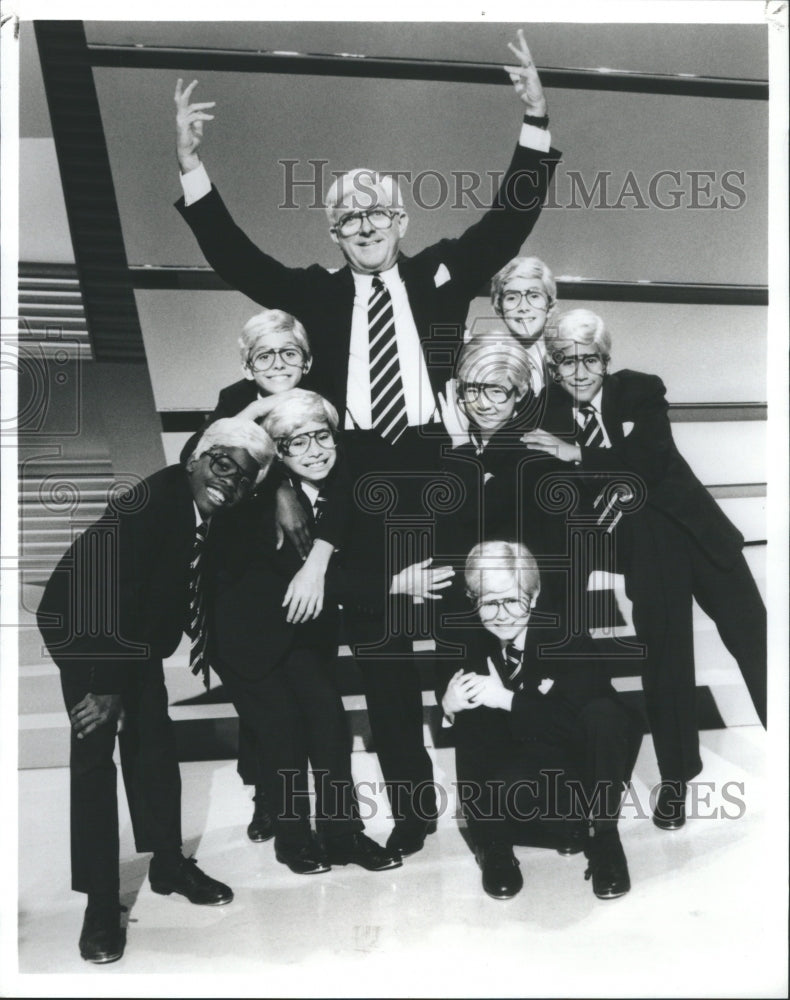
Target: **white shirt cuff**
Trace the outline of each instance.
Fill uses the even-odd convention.
[[[551,135],[548,129],[544,129],[524,123],[522,123],[519,141],[519,145],[543,152],[549,152],[551,145]]]
[[[211,182],[202,162],[198,167],[184,174],[180,174],[180,179],[185,201],[185,205],[188,206],[199,200],[209,193],[211,189]],[[541,131],[534,128],[533,131]]]

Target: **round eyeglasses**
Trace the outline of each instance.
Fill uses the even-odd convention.
[[[279,358],[283,363],[290,367],[301,367],[305,361],[305,355],[301,348],[294,346],[289,346],[279,349],[264,349],[254,354],[248,359],[247,366],[253,373],[259,373],[267,371],[275,364],[275,359]]]
[[[277,443],[282,453],[288,457],[298,457],[305,454],[309,451],[312,441],[316,442],[320,447],[326,450],[333,450],[337,447],[334,434],[330,429],[322,429],[314,431],[307,432],[285,439],[279,439]]]
[[[548,297],[543,291],[536,289],[529,289],[525,291],[513,290],[503,292],[501,296],[501,304],[503,311],[510,311],[519,307],[524,298],[528,304],[537,308],[546,309],[548,305]]]
[[[247,489],[252,486],[253,480],[234,459],[222,452],[216,452],[210,449],[207,453],[211,472],[221,478],[231,480],[241,489]]]
[[[496,600],[480,601],[477,605],[477,611],[482,622],[487,623],[499,618],[500,610],[504,610],[507,617],[513,619],[520,619],[529,615],[532,605],[532,597],[508,598]]]
[[[332,232],[344,237],[349,237],[357,234],[362,227],[363,218],[377,230],[386,230],[391,228],[394,218],[398,213],[379,208],[369,210],[350,213],[344,216],[331,228]]]
[[[566,357],[561,351],[552,355],[552,364],[557,373],[563,376],[575,375],[579,364],[582,363],[587,371],[595,375],[605,374],[606,363],[600,354],[571,355]]]
[[[508,389],[500,385],[484,383],[473,383],[459,382],[457,390],[458,398],[467,403],[475,403],[482,396],[489,403],[495,405],[502,405],[515,393],[515,386]]]

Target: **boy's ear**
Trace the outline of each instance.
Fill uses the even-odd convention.
[[[242,363],[241,368],[244,378],[248,380],[254,380],[254,375],[248,366],[244,363]]]
[[[303,366],[302,371],[304,375],[308,374],[312,366],[312,358],[308,358],[305,362]]]

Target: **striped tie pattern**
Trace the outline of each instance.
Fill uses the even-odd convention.
[[[603,429],[596,409],[589,403],[581,406],[579,410],[582,415],[584,421],[581,433],[581,444],[585,447],[606,447]]]
[[[372,425],[386,441],[392,444],[396,443],[408,426],[404,391],[398,356],[393,309],[389,291],[378,276],[374,276],[368,310],[369,340],[369,359]]]
[[[503,682],[507,688],[514,691],[519,690],[522,686],[522,682],[516,679],[522,671],[522,652],[512,643],[508,643],[505,648],[504,655],[505,661]]]
[[[197,525],[190,565],[189,594],[189,612],[187,634],[191,640],[190,669],[194,675],[202,674],[204,686],[208,689],[210,684],[209,677],[209,662],[207,652],[207,639],[206,616],[201,581],[201,563],[209,524],[204,521]]]

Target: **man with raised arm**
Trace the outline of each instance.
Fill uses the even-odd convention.
[[[416,503],[415,481],[407,473],[431,466],[425,452],[425,428],[439,420],[438,394],[452,371],[455,349],[460,345],[469,304],[496,272],[518,252],[537,221],[559,154],[551,148],[545,95],[521,30],[516,44],[508,43],[517,65],[505,67],[526,110],[516,150],[491,207],[458,238],[440,240],[409,258],[400,251],[408,220],[396,181],[371,169],[357,170],[336,179],[325,199],[330,235],[348,265],[335,272],[316,264],[303,268],[289,268],[254,245],[234,222],[198,155],[205,122],[212,120],[213,102],[192,102],[197,81],[176,87],[178,157],[184,194],[177,207],[193,231],[208,262],[226,282],[265,307],[282,309],[296,316],[306,328],[315,355],[309,383],[335,404],[340,415],[352,475],[400,473],[394,487],[406,505]],[[409,638],[382,620],[376,657],[359,659],[365,686],[372,732],[393,808],[396,826],[387,845],[405,855],[421,849],[435,808],[423,793],[421,810],[415,809],[412,789],[432,784],[432,766],[423,744],[421,685]],[[371,623],[347,614],[345,628],[352,645],[371,640]],[[396,546],[381,580],[382,589],[408,562],[399,563]],[[368,533],[354,533],[349,546],[371,545]],[[392,792],[396,785],[407,792],[395,803]],[[403,558],[413,564],[414,551]]]

